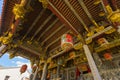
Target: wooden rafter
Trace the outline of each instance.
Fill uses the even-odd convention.
[[[72,6],[69,2],[68,0],[63,1],[66,3],[69,8],[73,13],[79,21],[80,21],[87,31],[88,31],[88,30],[87,26],[79,15]]]
[[[37,16],[35,20],[30,27],[27,32],[24,36],[23,39],[25,39],[30,32],[36,24],[40,18],[41,18],[43,13],[44,13],[46,9],[42,9],[42,10],[38,16]]]
[[[49,53],[50,53],[56,50],[62,46],[60,45],[56,47],[55,48],[50,50]]]
[[[34,38],[40,31],[47,23],[53,16],[55,14],[51,14],[43,23],[44,24],[40,25],[38,29],[32,37],[31,40],[35,39]]]
[[[65,24],[66,24],[70,27],[73,32],[75,32],[75,34],[79,34],[79,33],[68,20],[59,12],[61,11],[58,11],[56,7],[48,0],[47,0],[49,5],[49,8],[52,12],[53,10],[53,14],[54,12],[59,18],[63,20]]]
[[[47,37],[43,42],[40,43],[42,44],[43,46],[45,42],[54,35],[61,29],[64,27],[64,24],[62,25],[58,28],[54,31],[56,32],[54,32]]]
[[[47,29],[44,29],[46,30],[42,33],[41,34],[37,40],[39,41],[42,36],[50,29],[53,27],[53,24],[54,26],[59,19],[58,18],[54,21],[53,22],[51,25],[49,25]]]

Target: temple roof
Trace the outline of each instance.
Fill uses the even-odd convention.
[[[14,20],[13,15],[14,17],[12,10],[15,4],[20,2],[20,0],[11,0],[13,1],[7,0],[3,0],[2,14],[1,17],[1,30],[2,32],[0,33],[0,34],[4,34],[2,33],[3,32],[8,31],[7,30],[12,23],[13,18]]]
[[[4,0],[4,3],[2,13],[2,19],[1,26],[2,34],[8,30],[12,24],[15,24],[16,25],[16,29],[15,29],[13,44],[17,44],[17,47],[15,48],[10,49],[9,52],[15,52],[17,56],[18,55],[25,57],[29,59],[31,58],[35,58],[39,59],[40,56],[46,54],[50,54],[47,56],[52,56],[57,53],[62,51],[61,46],[60,48],[61,42],[61,36],[66,33],[68,33],[72,35],[74,39],[74,43],[76,44],[78,42],[77,35],[81,34],[83,37],[83,38],[87,38],[88,37],[84,36],[83,35],[87,33],[86,28],[84,27],[88,27],[90,29],[94,28],[95,26],[99,26],[103,25],[106,28],[109,24],[106,18],[104,13],[105,13],[104,9],[100,4],[96,4],[95,1],[97,0],[83,0],[83,3],[82,3],[78,0],[71,0],[65,1],[59,0],[53,1],[55,0],[48,0],[48,6],[47,8],[43,8],[42,3],[37,0],[25,0],[29,3],[26,3],[24,7],[24,8],[29,11],[25,13],[24,19],[20,20],[20,19],[15,20],[15,16],[13,13],[13,8],[15,5],[16,4],[20,3],[21,0]],[[120,8],[120,1],[118,0],[116,0],[116,5],[117,3],[118,8]],[[95,24],[96,22],[97,24],[97,25]],[[84,2],[84,6],[83,4]]]

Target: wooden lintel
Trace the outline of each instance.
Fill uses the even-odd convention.
[[[25,46],[21,45],[19,47],[21,48],[34,54],[40,56],[40,53],[35,51],[36,50],[33,50]]]

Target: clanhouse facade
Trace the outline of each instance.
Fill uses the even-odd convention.
[[[4,0],[3,5],[1,20],[0,31],[1,29],[0,36],[0,56],[4,55],[7,51],[10,55],[10,59],[16,56],[20,56],[30,60],[32,68],[32,74],[30,78],[32,80],[81,80],[79,79],[88,80],[108,80],[106,79],[120,80],[119,74],[120,60],[120,0]]]

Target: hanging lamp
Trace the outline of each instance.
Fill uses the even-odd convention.
[[[64,34],[61,38],[61,48],[64,50],[68,49],[72,47],[73,47],[73,39],[71,35],[69,34]]]
[[[20,70],[21,75],[23,73],[27,70],[27,65],[26,64],[22,65],[22,66]]]

